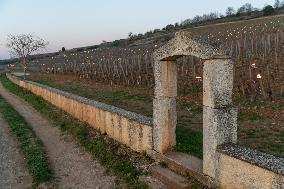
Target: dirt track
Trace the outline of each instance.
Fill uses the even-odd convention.
[[[28,171],[25,166],[24,158],[17,147],[18,143],[17,144],[16,140],[11,133],[8,125],[4,120],[0,114],[0,189],[18,189],[27,188],[32,186],[32,179],[28,172]]]
[[[62,135],[59,129],[52,126],[52,124],[32,107],[20,98],[10,93],[0,84],[0,93],[24,118],[33,128],[36,134],[42,141],[47,151],[49,161],[50,161],[52,170],[54,171],[56,177],[55,182],[56,187],[61,188],[59,189],[66,188],[86,189],[103,188],[108,189],[115,188],[114,183],[115,177],[106,175],[105,170],[99,163],[95,161],[91,155],[80,148],[73,140],[71,136]],[[1,182],[0,187],[1,189]]]

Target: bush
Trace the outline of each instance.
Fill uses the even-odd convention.
[[[274,8],[270,5],[268,5],[264,7],[263,11],[263,15],[266,16],[270,15],[274,12]]]

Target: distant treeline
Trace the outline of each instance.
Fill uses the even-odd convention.
[[[201,15],[197,15],[192,18],[187,19],[179,23],[178,22],[174,24],[170,24],[161,29],[157,29],[151,30],[143,34],[133,34],[131,31],[128,36],[128,39],[140,39],[144,37],[148,37],[153,36],[153,34],[169,32],[173,32],[182,29],[204,25],[211,23],[216,23],[227,22],[231,21],[244,20],[256,18],[264,16],[275,15],[280,14],[284,14],[284,0],[280,1],[281,0],[275,0],[275,2],[273,6],[271,5],[267,5],[261,9],[255,8],[252,4],[248,3],[245,4],[240,7],[236,10],[232,7],[228,7],[226,10],[225,15],[218,12],[213,12],[206,14]]]
[[[54,52],[52,53],[39,54],[28,56],[28,60],[31,61],[38,59],[47,58],[61,54],[58,52]],[[12,59],[8,59],[0,60],[0,65],[5,65],[15,63],[19,61],[19,59],[17,58],[10,58]]]
[[[0,65],[5,65],[17,62],[19,60],[15,58],[11,58],[13,59],[8,59],[0,60]]]
[[[284,14],[284,0],[280,1],[281,0],[275,0],[274,5],[267,5],[261,9],[255,8],[251,3],[247,3],[235,10],[233,7],[227,7],[225,14],[222,14],[217,12],[213,12],[206,14],[201,15],[197,15],[193,18],[187,19],[179,23],[178,22],[174,24],[170,24],[161,29],[156,29],[148,31],[142,35],[142,33],[136,34],[130,32],[127,39],[121,39],[109,42],[103,40],[100,45],[96,45],[85,47],[81,47],[72,49],[71,52],[77,52],[94,49],[101,47],[120,47],[139,46],[135,43],[140,40],[145,40],[151,38],[159,38],[159,40],[163,39],[165,41],[169,40],[172,36],[172,34],[179,30],[203,25],[220,23],[227,22],[252,19],[271,15]]]

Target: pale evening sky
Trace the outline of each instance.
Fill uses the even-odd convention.
[[[110,41],[122,38],[126,38],[129,32],[138,33],[142,33],[157,28],[162,28],[169,24],[173,24],[192,17],[206,13],[215,12],[224,13],[227,7],[231,6],[236,9],[247,2],[252,4],[255,8],[263,8],[265,4],[273,5],[275,0],[198,0],[136,0],[56,0],[0,0],[0,59],[9,58],[8,50],[5,47],[6,39],[8,34],[13,34],[32,33],[41,37],[51,42],[46,51],[57,51],[63,46],[68,49],[76,47],[98,44],[103,40]]]

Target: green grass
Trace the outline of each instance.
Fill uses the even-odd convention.
[[[106,140],[106,137],[100,134],[88,125],[77,120],[73,118],[69,115],[50,104],[40,97],[26,90],[21,88],[9,81],[5,75],[2,75],[0,79],[4,87],[6,88],[11,92],[19,96],[25,100],[33,106],[37,110],[51,119],[54,123],[54,125],[58,126],[63,131],[65,131],[72,135],[77,140],[79,144],[92,154],[100,163],[108,169],[113,171],[116,175],[123,179],[129,188],[141,189],[148,188],[145,184],[139,181],[138,178],[141,174],[132,164],[128,159],[120,155],[115,153],[117,151],[119,144],[116,144],[115,141],[109,142],[111,140]]]
[[[202,159],[203,149],[202,144],[203,146],[203,137],[201,132],[195,131],[182,126],[178,124],[177,123],[176,134],[177,135],[176,142],[176,150],[190,154]]]
[[[259,121],[264,120],[269,118],[255,113],[248,113],[238,112],[238,117],[237,117],[239,121],[249,120],[250,121]]]
[[[239,127],[238,130],[238,137],[243,139],[238,141],[238,143],[245,146],[250,143],[250,147],[252,147],[259,150],[260,151],[270,154],[272,154],[279,157],[284,158],[284,142],[283,144],[284,138],[284,132],[279,129],[281,128],[276,127],[272,127],[268,125],[267,127],[257,127],[258,123],[255,123],[255,125],[245,128],[247,127]]]
[[[267,101],[259,100],[250,100],[247,98],[240,96],[236,96],[234,97],[234,101],[237,105],[241,105],[245,107],[258,107],[267,105],[268,102]]]
[[[272,106],[273,110],[278,110],[282,108],[284,108],[284,94],[282,98],[283,100],[279,103],[275,104]]]
[[[205,187],[198,181],[192,177],[191,176],[187,176],[187,177],[191,184],[191,188],[194,189],[202,189],[207,188]]]
[[[193,94],[197,94],[200,90],[197,85],[196,86],[188,87],[178,88],[178,95],[184,95]]]
[[[0,110],[11,129],[12,133],[14,134],[17,139],[19,143],[19,147],[24,155],[25,161],[28,169],[33,179],[33,182],[35,186],[41,183],[52,180],[52,173],[49,167],[48,161],[45,152],[42,142],[38,139],[32,129],[18,112],[0,96]]]
[[[203,110],[203,107],[201,106],[199,106],[189,101],[181,100],[180,99],[177,103],[178,108],[183,109],[191,110],[189,111],[191,112],[193,116],[200,114],[202,114]]]

